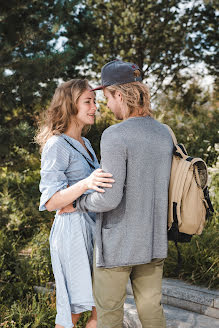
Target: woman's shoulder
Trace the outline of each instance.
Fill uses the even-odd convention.
[[[66,143],[62,136],[60,135],[52,135],[47,141],[44,146],[43,151],[44,152],[56,151],[56,150],[61,152],[66,151],[68,151],[68,148],[66,147]]]

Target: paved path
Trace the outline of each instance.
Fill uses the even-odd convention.
[[[162,301],[167,323],[167,328],[219,328],[219,291],[195,286],[175,279],[163,279],[163,286],[162,290],[163,294]],[[140,328],[142,327],[138,318],[135,304],[130,283],[127,287],[127,298],[125,304],[124,328]]]
[[[163,305],[164,310],[167,324],[167,328],[219,328],[219,320],[211,317],[199,314],[189,311],[171,306],[167,305]],[[126,300],[125,307],[125,311],[124,328],[140,328],[142,327],[138,317],[134,301],[133,296],[128,296]]]
[[[163,306],[167,323],[167,328],[219,328],[219,290],[211,290],[186,283],[176,279],[163,279],[162,294],[163,294],[162,299]],[[127,296],[124,308],[124,328],[142,328],[140,321],[139,321],[134,300],[130,281],[127,287]],[[54,290],[55,285],[52,283],[46,288],[35,286],[35,290],[42,293],[49,292]]]

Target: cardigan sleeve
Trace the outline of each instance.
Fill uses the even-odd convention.
[[[112,174],[115,181],[112,188],[106,188],[105,193],[95,192],[88,195],[82,196],[77,200],[76,204],[77,210],[85,212],[106,212],[111,210],[117,207],[121,201],[123,196],[123,192],[126,175],[126,162],[127,152],[125,143],[121,136],[115,131],[111,131],[111,127],[104,131],[101,140],[101,167],[104,171]]]

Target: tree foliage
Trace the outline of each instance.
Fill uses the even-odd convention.
[[[3,327],[54,326],[55,306],[54,300],[39,298],[32,289],[34,285],[45,285],[53,279],[49,253],[48,237],[54,214],[38,212],[40,194],[38,189],[40,164],[38,149],[32,141],[36,130],[36,121],[41,110],[47,106],[59,81],[84,76],[88,77],[95,73],[99,73],[102,65],[115,57],[136,62],[142,68],[145,79],[152,77],[157,88],[166,89],[165,94],[162,90],[153,100],[156,108],[154,114],[156,118],[172,127],[180,142],[184,143],[190,155],[203,157],[209,165],[214,165],[216,161],[217,124],[218,112],[217,90],[212,94],[200,87],[199,80],[187,82],[190,76],[182,73],[183,69],[194,63],[205,62],[211,74],[215,76],[217,35],[216,24],[216,6],[214,1],[164,0],[132,0],[103,0],[34,0],[6,1],[0,0],[0,55],[1,59],[0,76],[0,156],[1,160],[0,171],[0,304],[0,312]],[[104,129],[117,122],[103,100],[100,104],[100,115],[87,135],[100,159],[99,146],[100,137]],[[206,278],[211,286],[216,286],[214,265],[208,272],[208,265],[216,263],[207,259],[209,239],[216,238],[210,227],[202,244],[206,257],[199,265],[200,252],[194,247],[194,251],[197,255],[197,267],[195,271],[192,265],[180,275],[185,279],[192,273],[202,273],[203,264],[206,269]],[[205,283],[197,274],[194,281]],[[84,327],[87,314],[78,326]],[[171,272],[173,266],[171,262],[166,271]],[[171,82],[162,84],[167,76]],[[209,247],[214,246],[214,239]]]
[[[207,90],[200,86],[200,80],[194,78],[189,84],[183,84],[180,88],[173,83],[168,93],[166,94],[162,93],[157,98],[155,104],[155,117],[164,123],[169,125],[174,131],[179,142],[184,144],[190,156],[203,158],[206,162],[208,166],[212,166],[216,164],[218,157],[218,151],[215,146],[218,142],[218,128],[216,122],[218,122],[219,117],[217,93]]]
[[[0,51],[1,59],[1,65],[0,78],[2,90],[0,100],[1,106],[10,110],[18,107],[25,108],[30,113],[36,104],[45,104],[51,96],[57,83],[57,79],[73,77],[80,75],[80,71],[76,68],[87,55],[88,49],[83,41],[78,38],[81,30],[88,29],[90,18],[87,12],[86,8],[80,8],[77,1],[67,1],[35,0],[29,1],[25,0],[8,2],[2,1],[1,8],[1,21],[0,38],[2,46]],[[64,36],[63,25],[66,22],[72,26],[68,34],[71,34],[71,48],[65,45],[57,47],[57,39]]]
[[[175,79],[179,78],[178,72],[186,68],[193,63],[204,62],[213,74],[217,64],[216,57],[218,35],[217,22],[217,14],[214,7],[210,2],[205,4],[203,1],[175,0],[146,0],[135,0],[131,1],[127,0],[118,1],[86,0],[85,3],[91,8],[96,27],[95,39],[97,34],[99,39],[98,47],[94,41],[90,61],[90,65],[94,71],[99,72],[101,67],[108,61],[117,58],[122,58],[123,60],[136,62],[142,70],[143,75],[146,79],[152,76],[160,88],[165,78],[168,77]]]
[[[14,145],[19,146],[22,133],[27,133],[22,140],[23,146],[33,136],[33,132],[28,135],[35,120],[36,116],[48,102],[51,98],[60,78],[67,79],[81,76],[79,65],[82,64],[88,53],[88,44],[86,40],[78,38],[82,30],[92,30],[89,23],[91,20],[87,8],[80,6],[80,1],[42,0],[20,1],[1,1],[0,41],[2,45],[0,51],[1,62],[0,75],[0,116],[1,126],[0,130],[1,152],[2,161],[8,163],[10,158],[7,155],[14,151]],[[71,42],[66,44],[64,24],[67,22],[72,26],[68,31],[68,36],[71,35]],[[24,132],[24,123],[26,124],[26,128]]]
[[[90,17],[86,8],[80,6],[80,1],[23,0],[19,1],[1,1],[0,26],[0,39],[1,43],[0,54],[1,59],[0,78],[0,121],[1,164],[0,171],[0,191],[1,201],[0,212],[1,234],[0,253],[0,303],[5,304],[0,310],[1,314],[5,305],[6,314],[9,306],[16,307],[13,302],[24,299],[26,294],[33,291],[33,286],[38,284],[42,285],[52,279],[52,274],[49,253],[48,236],[53,214],[39,213],[38,208],[40,195],[38,190],[40,161],[38,149],[33,142],[36,126],[36,119],[42,108],[46,107],[60,79],[68,79],[82,76],[79,68],[88,52],[88,45],[77,37],[82,27],[91,29],[89,23]],[[60,44],[60,36],[64,37],[65,31],[63,25],[67,21],[71,22],[71,31],[72,37],[71,46],[65,45],[66,39],[62,38]],[[19,319],[22,327],[27,323]],[[54,317],[50,324],[54,326]],[[17,320],[18,316],[12,318]],[[32,326],[30,322],[28,326]]]

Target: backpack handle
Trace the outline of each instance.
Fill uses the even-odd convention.
[[[176,146],[178,143],[174,133],[171,128],[167,125],[165,123],[165,125],[168,129],[172,137],[174,145]]]

